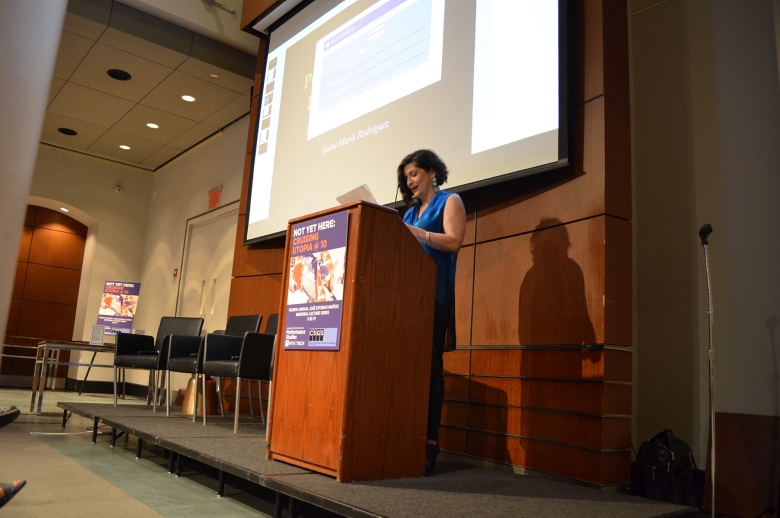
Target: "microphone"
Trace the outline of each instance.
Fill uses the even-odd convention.
[[[702,226],[698,233],[699,237],[700,237],[702,246],[708,245],[708,238],[709,234],[711,234],[713,230],[711,224],[708,223]]]
[[[394,207],[397,203],[397,200],[399,192],[400,192],[400,187],[401,183],[400,180],[397,184],[396,197],[395,195]]]

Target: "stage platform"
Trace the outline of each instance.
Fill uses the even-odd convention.
[[[697,517],[696,509],[585,487],[581,485],[475,466],[443,458],[428,477],[364,483],[338,483],[335,479],[293,466],[265,459],[265,429],[260,422],[253,423],[243,416],[238,435],[233,433],[233,417],[209,418],[209,425],[204,427],[200,421],[195,424],[177,411],[166,417],[164,407],[153,413],[150,406],[79,403],[59,403],[64,412],[63,418],[71,412],[156,445],[297,500],[349,517],[385,517],[394,518],[491,516],[496,517],[556,517],[565,516],[630,518],[674,516]],[[281,509],[277,504],[277,516],[281,516]]]

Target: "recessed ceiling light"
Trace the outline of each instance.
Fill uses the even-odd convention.
[[[194,102],[196,99],[193,97],[189,95],[185,95],[181,97],[184,100],[188,102]]]
[[[127,72],[123,70],[115,69],[111,69],[106,72],[112,78],[121,81],[125,81],[130,80],[132,76]]]
[[[125,145],[120,145],[119,147],[124,150],[130,150],[131,148],[129,146]]]
[[[214,73],[210,74],[210,77],[214,78],[218,78],[219,76],[216,74],[212,74]]]
[[[68,211],[69,213],[69,210],[63,207],[60,210],[67,213]]]
[[[57,129],[59,133],[69,136],[73,136],[78,135],[76,131],[69,128],[62,127]]]
[[[153,123],[148,123],[146,124],[148,128],[156,129],[160,127],[157,124]]]

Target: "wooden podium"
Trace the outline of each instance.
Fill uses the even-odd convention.
[[[288,227],[279,332],[276,347],[267,441],[267,458],[292,464],[335,477],[342,482],[419,477],[424,475],[436,270],[435,264],[405,226],[395,210],[360,201],[291,220]],[[340,346],[338,351],[287,350],[284,346],[286,324],[292,225],[347,210],[349,215]]]

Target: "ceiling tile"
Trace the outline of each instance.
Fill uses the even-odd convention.
[[[249,113],[251,105],[251,99],[248,92],[228,104],[202,121],[203,123],[214,127],[222,128],[245,114]]]
[[[100,154],[109,157],[115,157],[121,160],[134,163],[139,163],[163,146],[160,144],[144,139],[112,130],[109,130],[94,142],[88,149],[88,151]],[[121,145],[126,145],[131,148],[125,151],[119,147]]]
[[[202,124],[198,124],[173,141],[169,143],[169,146],[178,148],[184,150],[189,148],[218,131],[218,128],[213,127]]]
[[[93,41],[67,31],[63,31],[61,37],[53,74],[57,78],[68,80],[94,44]]]
[[[98,42],[130,53],[135,55],[174,69],[183,63],[189,57],[187,55],[119,30],[109,27],[103,34]]]
[[[85,86],[122,98],[137,102],[141,100],[171,73],[172,69],[134,55],[97,42],[71,76],[70,81]],[[124,81],[113,79],[106,73],[110,69],[118,69],[128,72],[131,76],[130,80]]]
[[[135,105],[131,102],[105,93],[68,82],[62,88],[50,105],[48,111],[103,127],[111,127]]]
[[[67,81],[63,80],[55,77],[53,77],[50,87],[48,100],[47,107],[53,100]]]
[[[163,144],[169,143],[197,124],[193,121],[139,104],[129,111],[112,129],[118,131]],[[153,123],[159,125],[157,129],[149,128],[146,123]]]
[[[79,16],[70,12],[66,12],[63,28],[65,31],[80,35],[93,41],[96,41],[106,29],[107,25]]]
[[[196,121],[201,121],[239,96],[236,92],[210,83],[181,72],[175,71],[142,100],[141,104],[165,111]],[[195,98],[195,102],[187,102],[182,99],[182,95],[189,95]]]
[[[148,157],[141,162],[143,165],[155,168],[159,167],[170,160],[183,152],[183,150],[168,146],[165,146]]]
[[[57,114],[50,112],[46,112],[42,131],[41,140],[50,143],[55,144],[74,149],[85,150],[101,136],[107,129]],[[67,128],[76,131],[77,135],[69,136],[59,132],[57,128]]]
[[[253,85],[253,80],[192,57],[190,57],[177,69],[180,71],[218,85],[240,93],[248,92]],[[218,77],[211,77],[215,75]]]

